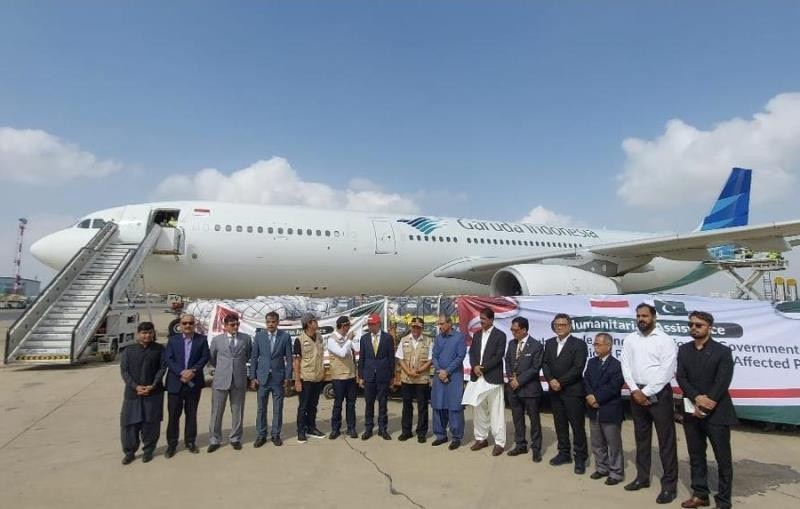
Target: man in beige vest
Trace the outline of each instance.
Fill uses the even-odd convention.
[[[342,316],[337,319],[335,332],[327,338],[327,348],[330,354],[330,372],[334,393],[334,400],[331,421],[331,432],[328,439],[334,440],[339,437],[342,421],[342,404],[346,399],[346,412],[347,434],[352,438],[358,438],[356,430],[355,402],[356,398],[356,370],[354,356],[358,351],[359,342],[353,342],[353,334],[350,330],[351,324],[347,316]]]
[[[428,408],[430,396],[430,375],[432,344],[432,338],[423,334],[423,319],[415,316],[410,323],[411,332],[400,340],[395,354],[400,366],[400,377],[403,403],[401,420],[402,432],[398,440],[405,441],[412,437],[413,399],[417,399],[417,420],[416,435],[419,443],[425,443],[428,429]]]
[[[297,439],[299,443],[305,443],[308,435],[318,439],[327,436],[319,430],[316,425],[317,408],[319,397],[324,385],[324,373],[323,362],[324,344],[321,336],[318,332],[318,326],[316,318],[309,313],[300,318],[303,331],[294,341],[293,357],[293,364],[295,376],[295,391],[299,393],[299,398],[297,416]]]

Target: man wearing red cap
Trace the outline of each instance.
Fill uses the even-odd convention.
[[[374,425],[374,405],[377,398],[379,408],[378,419],[378,435],[387,440],[391,440],[388,430],[388,413],[387,406],[390,383],[395,373],[394,347],[392,337],[387,333],[381,330],[381,317],[377,314],[373,314],[368,317],[367,323],[369,332],[361,336],[358,366],[358,384],[364,389],[365,401],[365,430],[362,436],[362,440],[367,440],[372,436]]]

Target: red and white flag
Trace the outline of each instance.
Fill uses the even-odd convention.
[[[212,211],[208,208],[197,208],[193,209],[193,215],[196,216],[210,216],[211,212]]]
[[[629,301],[625,299],[615,299],[611,300],[607,299],[591,299],[590,302],[591,309],[594,314],[610,315],[617,316],[623,316],[630,315],[632,312]]]

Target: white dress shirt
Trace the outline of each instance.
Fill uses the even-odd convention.
[[[645,336],[638,330],[626,336],[624,340],[621,358],[623,377],[631,392],[635,391],[640,384],[645,386],[641,389],[643,394],[648,397],[653,396],[669,384],[676,371],[678,348],[673,338],[656,326],[651,333]]]
[[[560,356],[561,351],[562,351],[567,339],[569,338],[569,334],[568,333],[563,339],[558,336],[556,336],[557,342],[557,357]]]
[[[488,330],[482,331],[481,340],[481,345],[479,361],[479,365],[483,365],[483,357],[487,342],[493,330],[493,325]]]
[[[359,352],[359,345],[350,339],[345,339],[337,330],[327,339],[327,348],[330,353],[340,358],[345,358],[353,352]]]

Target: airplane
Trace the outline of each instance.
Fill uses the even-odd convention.
[[[153,224],[162,226],[157,248],[147,256],[142,269],[147,292],[179,294],[188,297],[240,298],[287,294],[317,296],[367,295],[520,295],[652,293],[683,286],[711,275],[718,270],[712,262],[740,247],[759,252],[788,251],[800,243],[800,220],[748,226],[751,169],[734,168],[713,207],[695,232],[669,235],[462,218],[403,215],[203,201],[168,201],[121,206],[89,213],[71,227],[46,236],[30,246],[31,253],[44,264],[59,270],[109,221],[116,222],[121,242],[140,243]]]

